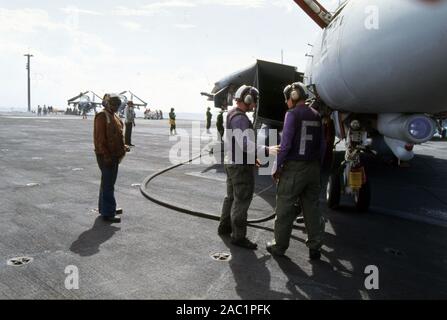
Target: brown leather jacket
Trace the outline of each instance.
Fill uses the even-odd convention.
[[[126,153],[126,149],[123,136],[123,123],[115,113],[107,108],[96,114],[94,121],[94,141],[95,153],[100,156],[103,156],[105,161],[109,162],[114,159],[116,159],[120,162]]]

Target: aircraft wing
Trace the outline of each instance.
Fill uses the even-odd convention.
[[[67,102],[70,106],[70,104],[74,104],[78,102],[75,101],[79,99],[83,96],[86,95],[91,91],[85,91],[87,92],[82,92],[78,95],[68,100]]]
[[[124,91],[120,93],[120,95],[125,96],[127,100],[133,101],[135,108],[136,106],[139,110],[140,107],[147,107],[148,103],[143,100],[133,93],[132,91],[128,90],[129,91]],[[130,94],[130,100],[126,95],[127,93]],[[135,100],[137,100],[140,102],[135,102]],[[127,101],[126,102],[127,104]]]

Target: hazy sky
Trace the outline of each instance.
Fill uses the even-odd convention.
[[[307,61],[305,55],[310,49],[307,44],[314,41],[319,29],[313,21],[291,0],[182,0],[152,1],[130,0],[26,1],[10,1],[0,0],[0,66],[1,76],[0,107],[27,108],[25,56],[28,51],[35,56],[32,60],[32,107],[45,104],[65,108],[68,99],[85,90],[92,90],[101,95],[106,92],[132,91],[148,102],[150,107],[166,110],[171,106],[180,112],[202,112],[210,103],[200,95],[200,91],[210,91],[217,80],[237,70],[253,64],[257,58],[277,62],[281,62],[281,49],[284,49],[284,63],[296,66],[303,72]],[[322,0],[321,3],[333,10],[338,0]]]

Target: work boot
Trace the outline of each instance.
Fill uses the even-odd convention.
[[[252,250],[256,250],[258,245],[252,242],[248,239],[247,238],[243,238],[241,239],[232,239],[231,242],[233,245],[241,247]]]
[[[115,213],[116,215],[120,215],[123,214],[123,209],[121,208],[117,208]],[[99,214],[101,214],[98,209],[94,209],[91,211],[95,212]]]
[[[110,216],[103,216],[103,220],[107,222],[114,223],[119,223],[121,222],[121,218],[120,217],[112,216],[114,217]]]
[[[267,242],[266,249],[268,252],[274,256],[282,257],[285,256],[284,252],[277,247],[273,242]]]
[[[321,254],[320,250],[313,249],[309,249],[309,256],[310,260],[320,260],[321,256]]]
[[[218,230],[218,235],[230,235],[232,232],[231,226],[229,226],[219,225]]]

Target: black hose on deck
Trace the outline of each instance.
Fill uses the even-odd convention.
[[[193,211],[188,209],[176,206],[155,198],[149,194],[146,190],[147,186],[152,180],[161,175],[169,171],[189,163],[193,161],[202,157],[202,154],[197,155],[199,156],[194,157],[189,160],[172,166],[162,170],[150,176],[145,179],[140,187],[140,190],[144,197],[153,202],[164,207],[180,212],[198,217],[220,221],[220,215],[205,213],[197,211]],[[247,220],[248,224],[252,224],[265,222],[270,220],[275,217],[275,212],[273,214],[267,217],[259,219]]]

